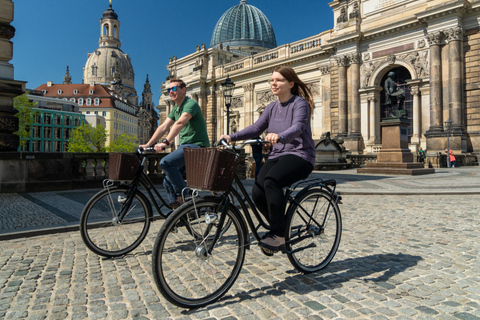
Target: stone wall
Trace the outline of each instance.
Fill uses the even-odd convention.
[[[108,178],[109,167],[108,163],[109,159],[109,153],[47,153],[13,152],[4,152],[0,154],[0,193],[34,192],[39,191],[65,190],[87,188],[101,188],[103,180]],[[167,154],[163,154],[147,155],[148,160],[146,165],[149,176],[155,183],[160,183],[163,179],[163,174],[159,166],[160,159]]]
[[[480,150],[480,37],[479,28],[473,30],[469,30],[465,35],[464,49],[465,53],[465,85],[466,107],[465,122],[469,135],[468,148],[471,150]]]

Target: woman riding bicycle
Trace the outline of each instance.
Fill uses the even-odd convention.
[[[222,135],[228,142],[248,139],[258,136],[267,129],[267,133],[265,139],[272,147],[267,160],[260,171],[252,189],[252,198],[260,212],[268,218],[270,225],[270,232],[260,241],[260,246],[273,251],[278,251],[284,247],[285,241],[286,218],[285,214],[286,200],[283,189],[297,181],[307,178],[314,168],[315,160],[315,145],[313,140],[310,121],[313,110],[313,100],[311,92],[308,88],[298,77],[294,70],[287,66],[280,66],[275,68],[269,81],[272,92],[278,99],[268,105],[257,121],[249,127],[230,135]]]

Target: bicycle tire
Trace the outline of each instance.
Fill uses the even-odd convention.
[[[221,205],[219,199],[199,199],[187,206],[180,207],[168,217],[157,236],[153,249],[152,260],[152,269],[155,281],[159,290],[166,299],[177,306],[185,308],[196,308],[205,306],[218,300],[227,292],[234,283],[241,271],[245,256],[245,244],[246,225],[237,209],[230,203],[226,217],[232,222],[228,229],[224,228],[211,253],[207,254],[207,249],[213,240],[219,224]],[[210,223],[206,222],[207,214],[210,219]],[[204,234],[200,239],[195,234]],[[190,229],[196,230],[193,233]]]
[[[106,257],[115,257],[124,255],[134,250],[139,246],[146,236],[150,228],[152,213],[151,205],[145,195],[138,190],[132,195],[133,197],[128,213],[122,221],[118,221],[118,214],[121,208],[128,203],[129,188],[125,186],[117,186],[102,190],[92,197],[85,207],[81,215],[80,222],[80,233],[85,244],[90,250],[99,255]]]
[[[287,255],[292,265],[299,271],[306,274],[318,271],[326,267],[333,259],[338,249],[341,239],[342,223],[340,211],[339,207],[331,198],[330,194],[321,189],[310,189],[297,195],[296,201],[289,206],[287,223],[286,238],[286,247]]]

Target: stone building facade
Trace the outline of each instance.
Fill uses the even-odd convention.
[[[178,77],[186,81],[188,94],[199,102],[206,119],[210,138],[213,142],[226,132],[226,118],[221,84],[228,77],[236,83],[231,111],[230,124],[234,121],[239,130],[253,123],[267,104],[276,98],[271,94],[267,81],[274,67],[285,64],[293,67],[303,81],[309,85],[314,95],[315,108],[312,119],[314,139],[319,140],[328,132],[344,141],[345,147],[353,154],[373,154],[381,148],[380,122],[386,118],[384,84],[388,74],[395,72],[397,85],[405,91],[405,107],[410,123],[408,130],[410,149],[415,152],[419,148],[427,149],[427,155],[434,156],[446,149],[448,134],[450,147],[456,154],[473,155],[480,151],[480,103],[479,52],[480,0],[461,1],[427,0],[335,0],[329,3],[334,19],[334,27],[328,31],[312,30],[313,36],[248,55],[237,48],[232,49],[228,35],[218,45],[208,48],[203,44],[198,46],[195,52],[182,58],[172,57],[168,64],[169,78]],[[168,113],[173,105],[166,93],[167,80],[162,88],[163,95],[159,103],[162,111]],[[446,130],[445,123],[448,119],[452,122],[451,131]],[[235,7],[250,6],[243,0]]]
[[[25,92],[25,82],[14,80],[14,67],[10,62],[13,57],[13,43],[11,40],[15,34],[15,29],[11,24],[14,17],[14,3],[10,0],[0,0],[0,90],[0,152],[5,151],[17,151],[19,144],[19,138],[12,133],[18,130],[18,120],[15,116],[16,111],[13,107],[14,103],[13,101],[15,97]]]

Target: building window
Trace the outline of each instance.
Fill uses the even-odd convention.
[[[76,88],[73,92],[75,95],[78,94],[78,90]]]
[[[92,102],[92,99],[91,98],[87,98],[86,103],[87,106],[90,106]]]
[[[71,102],[75,102],[75,98],[71,98],[70,100]]]
[[[93,88],[92,90],[91,88],[89,91],[89,94],[93,94],[94,92]]]
[[[58,92],[58,94],[62,94],[62,90],[60,89],[56,92]]]
[[[78,100],[78,104],[81,105],[83,105],[84,101],[84,99],[83,98],[79,98]]]
[[[90,111],[86,111],[86,114],[90,114]]]
[[[97,115],[98,115],[98,111],[94,111],[94,114]]]
[[[94,101],[94,103],[97,107],[99,105],[100,101],[100,99],[99,98],[95,98]]]
[[[98,67],[94,64],[92,67],[92,76],[97,76],[97,71]]]
[[[102,116],[105,117],[107,116],[107,112],[106,111],[102,111]]]

